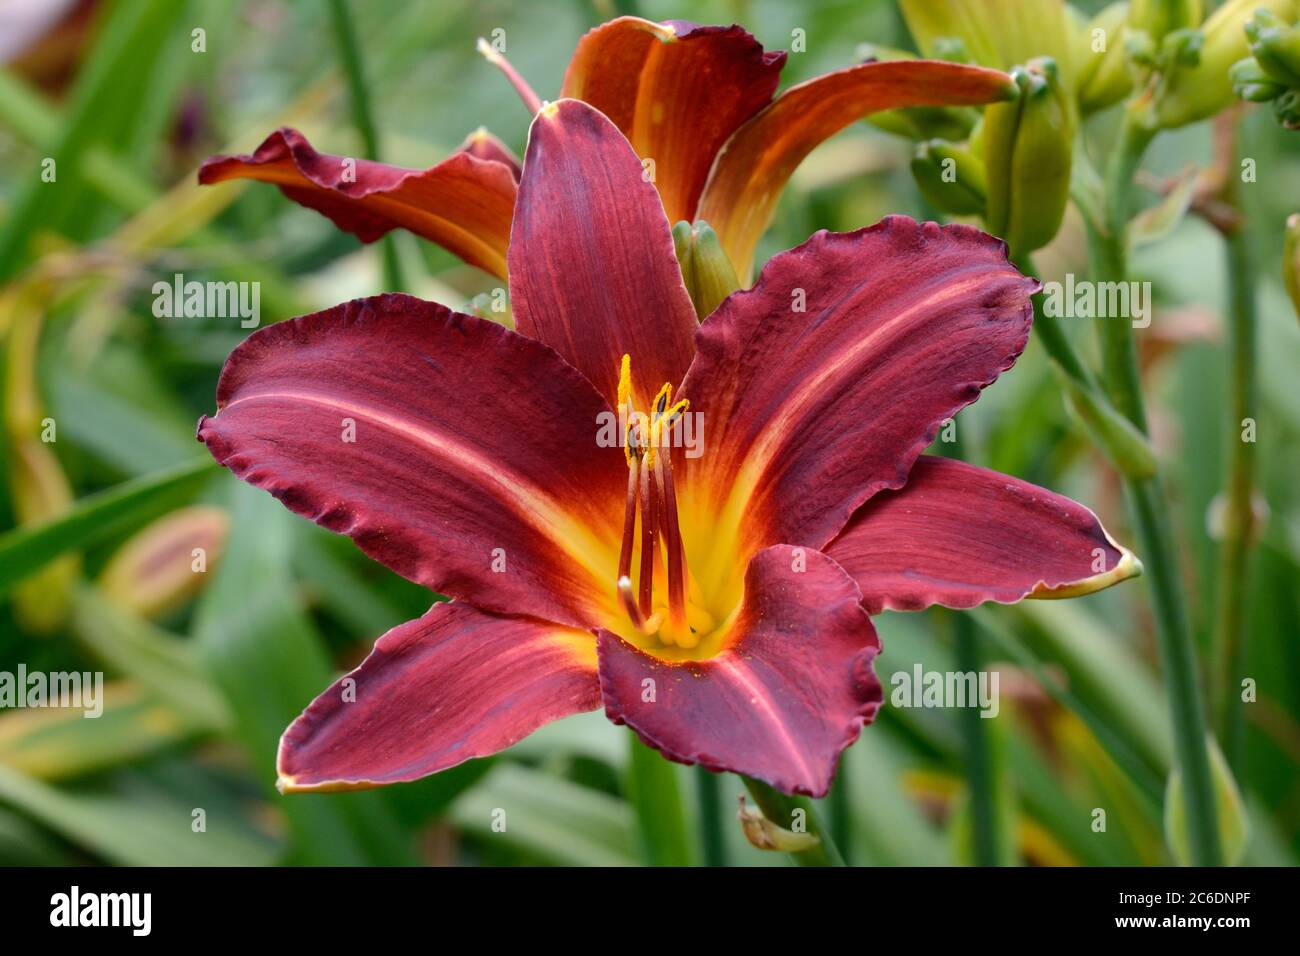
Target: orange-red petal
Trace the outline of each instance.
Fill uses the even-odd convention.
[[[670,222],[691,221],[715,155],[733,131],[768,103],[775,92],[786,54],[782,51],[769,53],[741,26],[701,26],[680,21],[659,23],[625,15],[596,27],[581,39],[565,74],[561,95],[585,101],[605,114],[623,132],[638,155],[655,162],[656,182]]]
[[[1015,85],[1005,73],[981,68],[935,61],[909,60],[871,62],[829,73],[785,90],[775,101],[739,128],[719,153],[704,190],[697,215],[715,228],[743,283],[751,275],[755,245],[769,223],[782,189],[795,169],[814,147],[862,117],[881,110],[930,105],[977,105],[1004,99],[1015,94]]]
[[[506,274],[506,254],[516,190],[515,175],[507,164],[461,149],[437,165],[421,171],[366,160],[318,153],[297,130],[283,128],[271,134],[252,155],[211,157],[199,168],[199,183],[208,184],[243,178],[275,183],[287,197],[328,217],[338,227],[369,243],[401,226],[446,248],[469,263],[504,279]]]

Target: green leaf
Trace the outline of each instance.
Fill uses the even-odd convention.
[[[294,517],[263,491],[231,482],[233,500],[231,532],[226,553],[197,610],[194,628],[202,659],[236,715],[235,736],[248,752],[256,778],[268,795],[274,794],[275,762],[279,738],[287,726],[336,675],[313,624],[301,611],[301,599],[290,573]],[[272,796],[289,820],[292,862],[310,865],[406,865],[416,862],[409,836],[398,823],[393,808],[383,792]]]
[[[53,788],[0,764],[0,802],[12,805],[28,816],[113,864],[131,866],[204,866],[265,865],[273,861],[274,845],[249,832],[243,824],[224,815],[208,814],[206,832],[193,832],[193,806],[157,791],[122,794],[105,788],[82,792]]]
[[[627,796],[636,814],[645,861],[652,866],[689,866],[692,862],[692,840],[687,825],[677,773],[678,765],[671,763],[657,751],[645,745],[629,729],[628,734],[630,761],[626,778]]]
[[[22,527],[0,535],[0,595],[65,552],[82,548],[117,533],[134,529],[153,517],[186,500],[215,468],[215,462],[205,458],[145,477],[129,481],[80,500],[66,513],[43,523]]]
[[[452,807],[451,820],[489,846],[496,842],[528,852],[552,864],[580,866],[628,866],[638,863],[634,819],[627,804],[607,795],[534,770],[500,763],[485,781],[462,796]]]

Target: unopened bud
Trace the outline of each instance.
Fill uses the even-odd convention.
[[[742,794],[739,798],[738,816],[746,839],[758,849],[794,853],[805,851],[817,845],[821,841],[817,835],[809,833],[798,833],[782,828],[766,818],[758,808],[748,806]]]
[[[672,229],[674,245],[686,288],[695,307],[698,319],[702,321],[710,315],[725,298],[741,286],[734,267],[721,245],[716,233],[706,221],[698,220],[693,224],[680,220]]]
[[[1017,100],[986,106],[983,136],[983,151],[987,184],[987,223],[989,231],[1007,241],[1013,257],[1026,255],[1048,243],[1059,229],[1068,200],[1074,133],[1073,105],[1066,94],[1055,63],[1044,56],[1010,71],[1021,92]]]
[[[1298,317],[1300,317],[1300,213],[1289,216],[1286,225],[1283,261],[1284,279],[1285,285]]]
[[[1113,3],[1101,11],[1088,23],[1078,28],[1074,57],[1077,73],[1076,77],[1079,109],[1085,115],[1102,110],[1124,99],[1132,89],[1132,78],[1125,61],[1123,36],[1128,14],[1128,3]]]
[[[954,215],[984,215],[986,208],[986,180],[983,162],[968,149],[942,140],[931,140],[917,144],[910,167],[921,193],[939,210]]]
[[[1128,25],[1131,30],[1145,32],[1154,42],[1159,43],[1167,34],[1180,29],[1194,28],[1200,25],[1203,13],[1201,0],[1131,0],[1129,6]]]
[[[129,539],[113,554],[99,577],[98,586],[108,599],[146,618],[156,618],[178,607],[199,591],[223,553],[230,521],[223,510],[212,506],[197,505],[175,511],[153,522]]]
[[[1214,11],[1201,28],[1202,40],[1194,57],[1183,56],[1176,62],[1165,62],[1150,125],[1157,128],[1175,128],[1213,116],[1229,105],[1233,97],[1233,82],[1228,75],[1234,64],[1250,55],[1245,25],[1256,10],[1262,8],[1286,20],[1294,18],[1295,0],[1229,0]]]

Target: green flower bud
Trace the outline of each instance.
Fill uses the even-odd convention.
[[[1250,51],[1264,73],[1283,86],[1300,86],[1300,31],[1267,9],[1261,9],[1244,25]]]
[[[1275,99],[1287,91],[1287,86],[1279,83],[1263,69],[1253,56],[1236,62],[1229,72],[1234,94],[1238,97],[1249,102],[1267,102]]]
[[[1080,111],[1085,115],[1104,109],[1124,99],[1132,89],[1132,80],[1125,60],[1124,43],[1124,27],[1128,17],[1128,4],[1120,2],[1106,7],[1091,21],[1079,27],[1073,54],[1077,72],[1077,94]]]
[[[1249,822],[1242,798],[1230,768],[1214,740],[1207,739],[1220,840],[1227,865],[1234,865],[1239,861],[1247,845],[1249,833]],[[1180,865],[1186,866],[1192,863],[1183,783],[1180,771],[1176,770],[1169,777],[1166,789],[1164,822],[1167,842],[1175,861]]]
[[[1149,124],[1157,128],[1175,128],[1210,117],[1229,105],[1233,96],[1233,85],[1228,74],[1234,63],[1250,55],[1245,25],[1255,9],[1264,8],[1286,19],[1294,18],[1295,0],[1229,0],[1213,12],[1202,28],[1203,40],[1195,63],[1164,64],[1164,72]]]
[[[706,221],[698,220],[693,224],[683,221],[678,222],[672,229],[675,250],[681,269],[684,283],[701,321],[708,317],[725,298],[741,287],[734,267],[721,245],[716,233]]]
[[[984,215],[986,208],[986,181],[983,163],[968,149],[937,139],[917,144],[911,164],[911,170],[921,192],[936,208],[953,215]]]
[[[900,0],[899,8],[911,34],[927,57],[950,58],[960,52],[951,44],[957,39],[969,62],[1003,71],[1037,56],[1049,56],[1055,60],[1068,85],[1073,85],[1073,67],[1065,2],[1056,0]]]
[[[1128,24],[1130,29],[1147,33],[1157,43],[1169,33],[1179,29],[1194,28],[1200,25],[1203,13],[1201,0],[1132,0],[1129,7]]]
[[[1283,275],[1285,286],[1297,313],[1300,318],[1300,213],[1290,215],[1286,224],[1283,260]]]
[[[146,618],[157,618],[170,612],[195,595],[209,578],[206,574],[215,569],[224,550],[230,520],[223,510],[209,505],[196,505],[177,510],[151,523],[124,543],[110,558],[98,579],[100,590],[112,602]]]
[[[990,231],[1006,240],[1013,256],[1024,256],[1049,242],[1059,229],[1068,200],[1074,131],[1073,105],[1065,92],[1055,62],[1045,56],[1010,71],[1021,91],[1017,100],[986,106],[983,139],[988,201],[986,222]]]

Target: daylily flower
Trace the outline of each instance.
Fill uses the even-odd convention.
[[[768,52],[742,27],[701,26],[680,21],[659,22],[620,16],[583,36],[566,71],[559,96],[584,100],[604,113],[625,135],[639,156],[654,163],[654,179],[670,222],[705,220],[716,230],[741,279],[748,280],[757,243],[791,174],[814,147],[865,115],[881,110],[928,105],[979,105],[1015,96],[1015,85],[1005,73],[977,67],[920,60],[860,64],[791,87],[773,99],[786,53]],[[399,225],[444,246],[468,262],[504,279],[517,167],[507,148],[482,130],[450,158],[423,172],[317,153],[298,132],[284,128],[272,134],[251,156],[213,157],[199,171],[202,184],[243,177],[273,182],[290,198],[321,212],[368,243]],[[500,54],[481,44],[486,56],[504,70],[534,113],[542,102]]]
[[[756,776],[787,792],[824,795],[841,752],[875,716],[883,695],[872,664],[881,647],[869,615],[880,610],[1086,594],[1137,573],[1138,564],[1081,504],[1008,476],[922,453],[945,421],[1012,365],[1028,339],[1036,283],[1008,264],[1004,244],[972,228],[892,218],[851,234],[821,234],[768,262],[753,289],[732,294],[700,325],[683,284],[664,207],[629,143],[602,113],[577,100],[546,105],[532,124],[509,248],[509,285],[519,332],[401,294],[364,299],[258,330],[231,354],[219,380],[216,416],[201,419],[197,435],[219,462],[300,514],[351,538],[376,561],[452,599],[383,635],[362,665],[315,700],[282,736],[278,780],[284,791],[343,790],[411,780],[505,748],[554,718],[599,707],[672,760]],[[704,425],[702,445],[683,447],[689,418]]]

